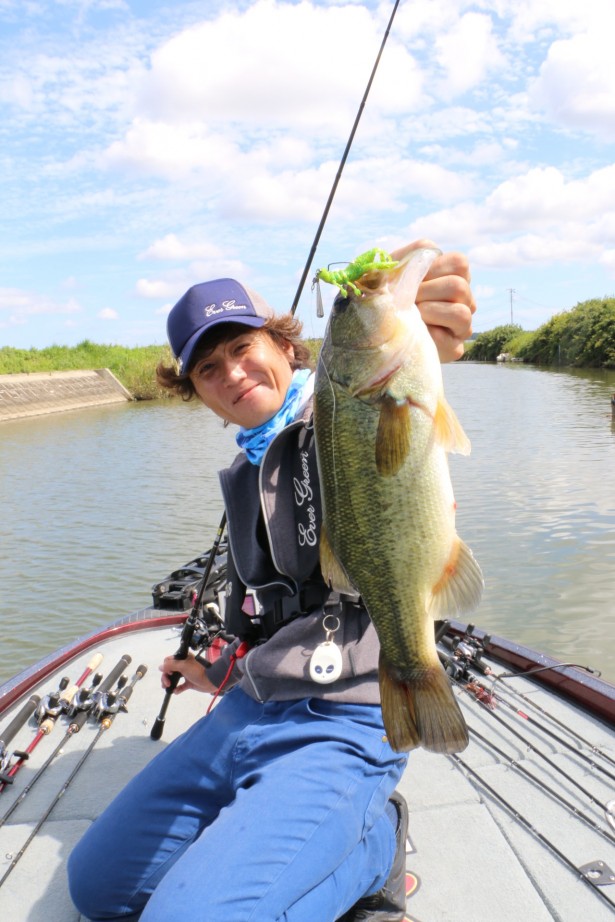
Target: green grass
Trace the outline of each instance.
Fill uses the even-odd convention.
[[[464,359],[470,361],[495,361],[500,353],[509,353],[517,359],[529,364],[584,368],[615,368],[615,297],[605,297],[579,303],[573,308],[553,316],[535,331],[524,331],[517,325],[503,325],[478,335],[467,347]]]
[[[9,347],[0,348],[0,374],[10,374],[108,368],[134,397],[139,400],[167,397],[168,393],[157,385],[155,374],[155,369],[160,359],[170,363],[170,352],[168,346],[155,346],[128,348],[122,346],[94,344],[87,339],[73,347],[55,345],[41,350],[35,349],[26,350]]]
[[[466,360],[495,361],[499,352],[509,352],[525,362],[536,364],[559,364],[563,366],[615,368],[615,297],[585,301],[569,311],[556,315],[534,332],[523,331],[519,326],[506,325],[481,334],[467,344]],[[9,347],[0,348],[0,374],[10,374],[108,368],[137,400],[169,397],[169,393],[156,384],[155,369],[160,360],[170,365],[171,357],[169,346],[128,347],[98,344],[85,340],[74,347],[60,346],[26,350]],[[315,365],[321,339],[307,339],[307,343]]]

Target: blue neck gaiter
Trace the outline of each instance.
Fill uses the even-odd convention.
[[[309,369],[301,369],[294,372],[283,405],[275,415],[260,426],[250,429],[240,428],[236,436],[236,441],[240,449],[244,450],[249,461],[254,465],[259,466],[266,450],[275,435],[294,419],[303,400],[305,386],[312,373]]]

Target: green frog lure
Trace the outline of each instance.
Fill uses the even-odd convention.
[[[373,270],[389,270],[395,268],[398,264],[385,250],[374,248],[359,256],[347,265],[345,269],[333,271],[326,269],[321,269],[316,272],[315,282],[323,281],[337,286],[344,298],[348,298],[348,289],[358,296],[362,293],[354,283],[363,275]]]

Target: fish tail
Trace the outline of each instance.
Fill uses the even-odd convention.
[[[420,746],[430,751],[441,753],[461,752],[469,743],[467,726],[452,690],[448,676],[438,662],[427,668],[415,682],[397,679],[381,651],[379,669],[381,702],[384,724],[390,744],[395,751],[407,751]]]

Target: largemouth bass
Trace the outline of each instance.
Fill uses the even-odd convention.
[[[315,386],[314,423],[323,505],[320,559],[324,579],[339,592],[358,591],[375,626],[380,642],[379,679],[384,724],[392,747],[401,752],[420,746],[436,752],[460,752],[468,743],[467,728],[447,676],[437,657],[433,621],[447,615],[466,613],[477,607],[484,586],[481,571],[471,552],[455,531],[455,505],[446,452],[470,453],[469,441],[444,396],[441,368],[436,346],[415,304],[417,289],[439,251],[423,249],[410,252],[393,268],[370,270],[353,281],[335,300],[318,361]]]

